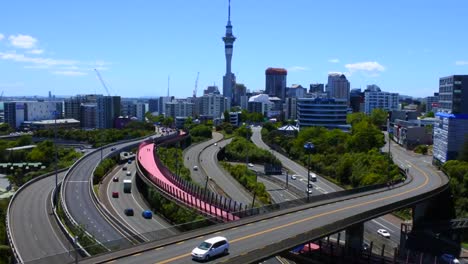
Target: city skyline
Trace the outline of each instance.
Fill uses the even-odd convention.
[[[46,4],[33,2],[26,6],[16,3],[5,3],[6,13],[0,17],[0,23],[7,26],[0,29],[0,91],[4,91],[4,96],[47,95],[49,90],[55,95],[70,95],[92,93],[107,94],[94,73],[94,67],[99,70],[110,89],[110,94],[131,97],[167,95],[167,75],[171,75],[170,94],[179,97],[191,97],[197,72],[200,72],[198,96],[205,87],[214,83],[221,89],[225,66],[224,45],[220,40],[225,30],[228,1],[204,1],[200,3],[176,1],[168,3],[146,3],[139,5],[84,2],[69,4],[49,0]],[[408,3],[402,1],[376,4],[370,1],[354,3],[312,3],[297,0],[293,6],[284,3],[233,1],[231,19],[236,29],[236,50],[233,55],[232,68],[238,82],[243,83],[251,90],[265,89],[264,70],[269,67],[282,67],[288,70],[288,85],[300,84],[307,88],[310,83],[326,83],[328,72],[344,72],[352,87],[365,89],[368,84],[377,84],[385,91],[420,97],[429,96],[438,91],[439,77],[468,73],[468,47],[463,45],[468,37],[456,32],[463,32],[463,11],[467,4],[460,0],[444,3],[416,1]],[[456,42],[443,36],[456,36]]]

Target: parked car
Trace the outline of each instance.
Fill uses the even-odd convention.
[[[294,180],[296,180],[298,176],[299,175],[294,174],[292,176],[291,174],[291,179]]]
[[[119,193],[115,191],[113,192],[112,193],[112,197],[114,198],[118,198],[119,197]]]
[[[151,219],[152,217],[152,211],[148,210],[144,210],[142,213],[142,216],[146,219]]]
[[[193,259],[208,260],[213,257],[219,255],[224,254],[228,254],[229,250],[229,244],[228,240],[224,237],[218,236],[219,237],[214,237],[206,240],[200,244],[200,245],[193,249],[191,254]]]
[[[116,176],[113,177],[113,182],[118,182],[119,180],[120,179]]]
[[[390,238],[390,234],[387,230],[383,229],[379,229],[378,228],[377,233],[386,238]]]
[[[127,208],[124,210],[124,214],[128,216],[133,216],[134,214],[134,210],[131,208]]]

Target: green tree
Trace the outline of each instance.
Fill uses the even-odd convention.
[[[369,118],[365,113],[361,112],[355,112],[357,113],[352,113],[347,115],[347,120],[346,118],[347,123],[353,125],[362,121],[368,120]]]
[[[225,110],[223,114],[224,118],[224,122],[226,123],[230,123],[230,118],[229,111]]]
[[[385,125],[386,123],[388,112],[380,108],[375,108],[377,109],[373,109],[373,110],[370,117],[371,121],[375,126],[379,128]]]

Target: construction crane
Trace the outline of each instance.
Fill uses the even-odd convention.
[[[198,84],[199,76],[199,72],[197,72],[197,76],[195,82],[195,84],[193,92],[193,96],[195,99],[197,92]]]
[[[98,70],[96,69],[94,69],[102,85],[105,89],[108,95],[109,97],[110,95],[109,91],[108,89]]]

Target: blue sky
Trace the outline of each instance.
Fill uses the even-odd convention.
[[[97,68],[110,88],[110,93],[127,97],[166,95],[168,74],[170,78],[171,95],[186,97],[192,94],[197,72],[200,72],[198,94],[207,86],[215,83],[221,88],[225,69],[224,46],[221,38],[224,34],[227,20],[227,0],[115,1],[45,1],[7,1],[1,4],[0,29],[0,89],[6,96],[29,95],[47,95],[49,90],[58,95],[71,95],[89,93],[106,94],[92,69]],[[282,67],[288,69],[287,85],[300,84],[307,88],[310,83],[320,82],[325,83],[329,72],[345,72],[353,88],[364,88],[368,84],[377,84],[384,90],[408,95],[424,97],[438,91],[438,77],[454,74],[468,74],[468,14],[468,1],[462,0],[434,1],[430,0],[356,1],[264,0],[231,0],[233,33],[236,37],[232,66],[238,82],[244,83],[251,90],[264,89],[266,67]]]

